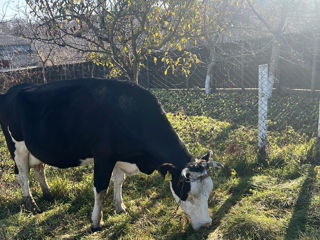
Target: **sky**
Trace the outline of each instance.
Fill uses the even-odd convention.
[[[25,0],[0,0],[0,21],[3,20],[8,20],[18,15],[19,10],[23,12],[26,6]],[[22,16],[21,12],[20,15],[21,16]]]

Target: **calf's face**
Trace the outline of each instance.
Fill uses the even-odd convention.
[[[174,197],[176,201],[190,218],[193,229],[197,230],[202,227],[210,226],[212,221],[209,215],[208,206],[208,199],[211,192],[213,188],[213,183],[211,178],[207,175],[206,171],[196,174],[190,173],[190,178],[181,180],[183,181],[178,187],[175,181],[170,181],[170,188]],[[200,175],[191,179],[192,175]],[[183,195],[178,191],[186,191]],[[185,187],[181,186],[184,183]]]
[[[209,166],[222,168],[224,166],[220,163],[212,161],[208,161],[201,159],[194,162],[190,163],[181,171],[177,171],[173,165],[167,165],[165,169],[166,169],[166,175],[170,174],[170,188],[173,195],[176,201],[190,218],[193,229],[197,230],[202,227],[207,227],[211,225],[212,220],[209,215],[208,204],[209,196],[213,188],[213,183],[211,178],[208,174]],[[162,171],[163,175],[165,173]]]

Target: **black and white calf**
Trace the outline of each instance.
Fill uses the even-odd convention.
[[[102,202],[103,196],[108,187],[112,172],[114,181],[114,198],[116,212],[126,211],[122,199],[122,185],[125,175],[131,175],[141,172],[149,175],[157,169],[163,176],[170,176],[170,187],[173,195],[177,202],[190,217],[192,226],[195,229],[212,224],[208,209],[208,199],[213,183],[207,172],[209,167],[223,167],[220,163],[209,161],[209,154],[203,159],[195,159],[191,156],[183,143],[175,133],[156,99],[150,92],[131,83],[110,80],[88,79],[55,82],[43,85],[24,84],[13,87],[5,94],[0,95],[0,120],[10,153],[15,161],[15,171],[24,194],[27,208],[35,212],[39,210],[30,193],[28,176],[30,167],[34,168],[45,197],[51,197],[50,191],[45,178],[44,164],[62,168],[78,166],[92,160],[94,164],[94,188],[95,202],[92,214],[93,230],[99,230],[102,214]]]

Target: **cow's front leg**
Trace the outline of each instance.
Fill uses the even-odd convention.
[[[94,206],[92,214],[92,225],[91,229],[93,233],[94,232],[101,230],[101,221],[103,214],[102,215],[102,210],[103,196],[104,196],[109,184],[110,179],[114,165],[109,163],[103,159],[95,158],[94,161],[94,195],[95,199]]]
[[[122,193],[122,186],[123,182],[125,179],[125,174],[118,166],[117,168],[117,163],[114,169],[112,176],[113,176],[114,186],[114,202],[116,213],[121,213],[126,211],[126,208],[123,202]]]
[[[106,190],[103,190],[99,192],[98,193],[95,186],[94,188],[94,197],[95,199],[94,206],[92,214],[92,226],[91,228],[92,232],[100,231],[101,229],[101,220],[103,215],[102,210],[103,198],[106,192]]]
[[[50,189],[47,183],[45,175],[45,165],[43,164],[39,164],[33,167],[34,171],[36,177],[39,182],[43,193],[43,197],[48,200],[52,200],[53,198],[52,194],[51,193]]]
[[[16,164],[18,179],[18,181],[22,189],[24,197],[25,197],[26,208],[34,213],[39,213],[40,211],[39,207],[36,204],[31,194],[29,186],[29,152],[26,147],[24,143],[25,142],[15,142],[15,146],[14,159]]]

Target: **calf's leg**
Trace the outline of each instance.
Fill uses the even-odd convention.
[[[15,146],[14,159],[15,161],[18,174],[18,181],[22,189],[24,197],[25,197],[26,208],[34,213],[39,213],[40,211],[39,207],[36,204],[31,194],[29,186],[29,152],[26,147],[23,141],[19,142],[15,142]]]
[[[92,226],[91,228],[92,232],[98,231],[101,230],[101,220],[103,215],[102,213],[102,209],[103,197],[108,187],[114,164],[112,164],[106,160],[102,158],[94,158],[94,195],[95,199],[94,206],[92,214]]]
[[[126,208],[123,202],[122,193],[122,186],[123,182],[125,179],[126,175],[131,176],[137,174],[139,171],[138,167],[134,164],[125,162],[118,161],[115,166],[113,171],[114,189],[114,200],[115,208],[117,213],[125,212]]]
[[[42,190],[44,198],[48,200],[52,200],[53,198],[49,187],[46,180],[45,173],[45,165],[43,164],[39,164],[33,167],[34,171],[36,177],[40,184],[40,186]]]
[[[118,166],[117,168],[117,163],[112,173],[114,185],[114,202],[116,213],[120,213],[125,212],[126,208],[123,202],[122,195],[122,186],[123,182],[125,179],[125,174]]]

